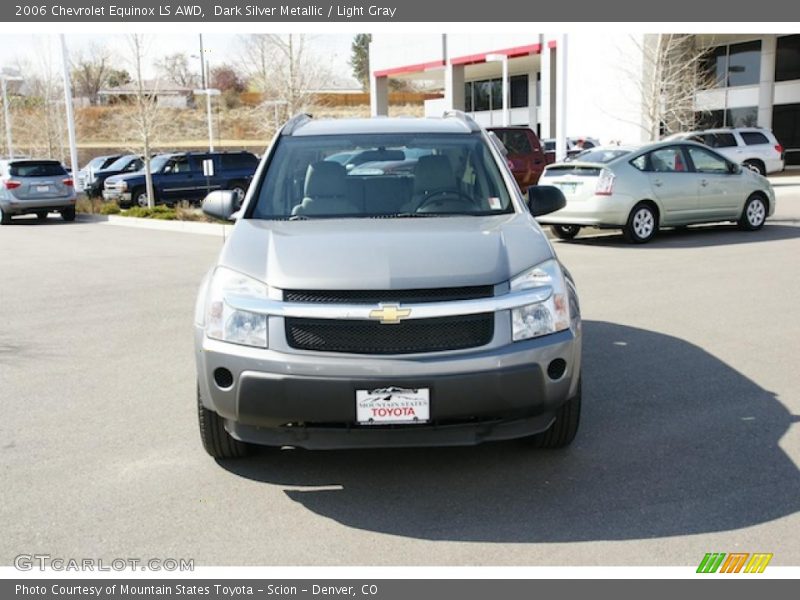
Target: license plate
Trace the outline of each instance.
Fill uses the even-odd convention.
[[[35,188],[36,192],[49,192],[50,190],[50,186],[46,185],[36,185]]]
[[[581,185],[577,182],[561,182],[556,185],[560,189],[566,194],[575,194],[579,185]]]
[[[391,386],[367,390],[356,390],[357,421],[362,424],[381,424],[394,423],[417,424],[427,422],[430,418],[430,393],[428,388],[404,388]]]

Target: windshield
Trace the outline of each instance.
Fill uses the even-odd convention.
[[[393,133],[286,137],[281,138],[249,218],[282,219],[438,216],[499,214],[513,211],[511,200],[493,155],[480,134],[397,134]]]
[[[570,160],[575,161],[599,163],[603,163],[604,164],[622,156],[629,154],[632,150],[620,148],[594,148],[587,150],[585,150],[573,156]]]
[[[119,158],[108,166],[106,168],[107,170],[116,171],[121,171],[126,170],[131,162],[138,160],[138,157],[134,155],[128,155]]]

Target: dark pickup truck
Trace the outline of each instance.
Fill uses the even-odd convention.
[[[210,191],[221,190],[232,190],[241,201],[258,165],[258,158],[250,152],[215,153],[201,152],[187,152],[183,153],[163,154],[151,158],[151,170],[156,204],[174,204],[180,201],[201,201]],[[115,201],[121,205],[147,206],[145,174],[142,170],[135,173],[115,175],[106,179],[103,194],[104,200]],[[205,175],[203,165],[205,160],[213,160],[213,174]]]
[[[515,179],[518,185],[523,192],[529,187],[537,184],[546,165],[545,156],[539,139],[536,133],[528,127],[516,126],[518,127],[491,127],[487,129],[493,132],[503,144],[508,152],[506,157]]]

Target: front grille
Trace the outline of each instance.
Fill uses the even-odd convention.
[[[312,351],[369,354],[399,354],[433,352],[471,348],[489,344],[494,334],[494,313],[402,321],[398,324],[383,324],[373,321],[290,318],[285,319],[287,342],[293,348]]]
[[[398,290],[328,290],[324,291],[308,290],[284,290],[284,301],[289,302],[318,303],[352,303],[357,304],[442,302],[493,297],[493,285],[486,286],[473,286],[449,288]]]

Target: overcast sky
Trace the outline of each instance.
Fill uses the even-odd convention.
[[[59,35],[3,35],[0,45],[0,68],[14,66],[23,61],[35,68],[44,62],[42,57],[50,55],[53,67],[60,68],[61,63]],[[352,35],[327,35],[313,34],[306,36],[309,48],[313,48],[320,60],[329,63],[335,75],[342,77],[352,76],[349,64]],[[156,73],[151,64],[163,56],[178,52],[199,55],[199,39],[197,33],[175,35],[149,34],[148,64],[149,70],[144,76],[151,77]],[[126,61],[128,43],[125,35],[83,35],[66,35],[68,49],[71,54],[85,51],[93,44],[104,45],[111,49],[118,58],[120,68],[132,69]],[[236,64],[239,54],[240,36],[233,34],[203,34],[203,40],[211,61],[211,65],[222,63]]]

